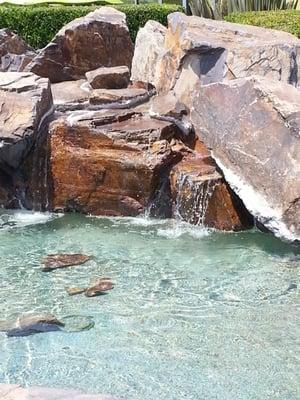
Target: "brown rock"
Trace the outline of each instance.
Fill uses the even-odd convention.
[[[0,72],[8,72],[6,71],[14,72],[22,72],[28,63],[36,56],[36,52],[22,39],[17,35],[12,32],[8,29],[0,29]]]
[[[139,89],[130,88],[126,89],[98,89],[92,91],[89,100],[91,105],[107,105],[107,109],[111,103],[119,103],[119,105],[127,108],[132,107],[137,104],[147,101],[149,98],[149,93],[144,89]]]
[[[106,292],[113,289],[114,288],[114,284],[112,282],[109,278],[101,278],[97,280],[92,284],[92,285],[85,290],[85,296],[89,297],[93,297],[101,295],[106,294]]]
[[[73,266],[80,265],[85,263],[91,259],[91,257],[83,254],[51,254],[47,256],[42,260],[42,264],[45,266],[41,269],[45,272],[48,272],[56,269],[70,267],[68,266]]]
[[[67,287],[65,288],[67,293],[71,296],[72,296],[84,293],[86,289],[84,288],[71,287]]]
[[[50,206],[52,210],[72,210],[99,215],[134,216],[145,211],[159,185],[162,174],[181,157],[180,153],[172,150],[168,142],[178,129],[171,123],[153,120],[147,117],[142,117],[131,112],[112,112],[103,110],[103,112],[89,112],[62,118],[51,124],[49,142],[51,158],[50,163],[49,179],[52,183],[49,195]]]
[[[88,103],[91,90],[87,81],[85,80],[79,80],[75,81],[67,81],[54,84],[51,85],[51,88],[53,96],[53,100],[56,110],[64,112],[70,110],[79,109],[84,106]]]
[[[205,147],[198,145],[198,150],[188,154],[171,170],[171,188],[175,206],[174,212],[176,217],[192,224],[224,230],[237,231],[251,227],[253,223],[251,218],[242,203],[232,192],[227,186],[223,178],[217,170],[214,162]]]
[[[247,208],[258,220],[262,224],[276,235],[291,240],[300,240],[300,234],[300,120],[300,91],[286,84],[259,77],[253,78],[244,78],[227,82],[202,86],[199,93],[195,94],[192,116],[193,124],[198,127],[198,134],[212,151],[216,162],[223,172],[227,181],[243,201]]]
[[[130,67],[133,54],[133,47],[126,22],[125,14],[110,7],[101,7],[81,18],[76,19],[65,26],[57,33],[52,42],[45,47],[34,59],[28,66],[28,70],[33,72],[40,76],[47,77],[54,83],[69,80],[75,80],[84,78],[86,72],[102,67],[112,67],[122,65]]]
[[[0,72],[0,107],[1,111],[0,118],[0,166],[4,168],[12,168],[16,169],[24,159],[41,132],[43,122],[53,111],[52,96],[48,79],[38,77],[32,73]]]
[[[116,67],[102,67],[92,71],[86,72],[86,78],[93,89],[122,89],[127,87],[129,83],[130,73],[129,75],[129,70],[128,66],[118,66]]]

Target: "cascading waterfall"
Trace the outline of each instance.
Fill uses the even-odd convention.
[[[214,192],[217,183],[215,179],[193,179],[193,177],[181,172],[177,179],[177,192],[175,202],[175,207],[174,214],[177,219],[199,226],[204,226],[206,213],[209,205],[209,202]]]

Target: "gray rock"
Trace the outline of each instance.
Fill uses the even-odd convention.
[[[40,133],[42,125],[45,120],[53,111],[53,107],[52,96],[48,79],[41,78],[31,73],[4,72],[0,72],[0,107],[1,111],[0,118],[0,166],[7,168],[12,168],[16,169],[24,159],[27,154]]]
[[[9,71],[14,72],[22,72],[26,66],[36,56],[36,52],[22,39],[17,35],[12,32],[8,29],[0,29],[0,71],[3,72]]]
[[[168,30],[159,41],[159,45],[155,46],[144,44],[142,40],[137,42],[133,61],[132,80],[150,82],[155,86],[158,92],[166,92],[173,89],[177,97],[186,105],[190,105],[191,93],[197,83],[206,84],[222,81],[224,79],[232,79],[250,76],[254,74],[285,82],[300,87],[300,40],[294,36],[285,32],[207,19],[194,16],[187,16],[181,13],[173,13],[168,16]],[[143,69],[147,59],[156,61],[149,63],[151,67]],[[149,41],[152,31],[147,35],[147,29],[142,33]]]
[[[102,67],[92,71],[86,72],[86,78],[93,89],[122,89],[127,87],[129,83],[130,73],[129,75],[129,70],[128,66],[118,66],[116,67]]]
[[[63,323],[56,319],[56,317],[50,314],[43,314],[39,315],[28,315],[22,316],[13,321],[0,321],[0,332],[6,332],[7,337],[12,337],[27,336],[38,333],[48,332],[55,331],[59,331],[64,325]]]
[[[149,83],[155,86],[158,78],[156,76],[158,63],[163,55],[164,50],[163,49],[166,32],[167,31],[166,27],[155,21],[148,21],[143,28],[139,30],[136,38],[134,56],[132,62],[131,80],[134,82],[140,82]]]
[[[243,201],[250,212],[269,230],[278,236],[292,241],[300,239],[300,91],[290,85],[259,77],[253,77],[202,86],[199,92],[195,92],[192,114],[192,121],[197,128],[197,133],[205,143],[212,150],[213,156],[224,174],[227,181]]]
[[[52,83],[62,82],[68,80],[75,80],[84,78],[86,72],[102,67],[110,67],[122,65],[130,67],[133,54],[133,47],[126,21],[125,14],[110,7],[101,7],[81,18],[78,18],[68,24],[57,33],[52,42],[47,45],[34,59],[27,67],[27,70],[31,71],[41,76],[49,78]]]

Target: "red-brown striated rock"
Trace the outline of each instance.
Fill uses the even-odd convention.
[[[52,42],[47,45],[34,59],[27,67],[28,70],[37,74],[43,77],[48,77],[53,83],[84,78],[86,72],[102,67],[121,66],[125,65],[130,68],[133,54],[133,47],[126,21],[125,14],[111,7],[101,7],[81,18],[78,18],[68,24],[57,33]]]
[[[128,87],[130,75],[128,66],[118,66],[116,67],[102,67],[92,71],[86,72],[86,78],[93,89],[122,89]]]
[[[162,176],[170,167],[181,158],[180,152],[172,150],[169,141],[174,135],[177,129],[173,124],[135,115],[131,112],[99,112],[89,113],[76,118],[62,118],[54,122],[50,127],[49,140],[50,163],[49,178],[52,190],[49,194],[50,208],[54,210],[72,210],[99,215],[134,216],[145,211],[158,187]]]
[[[223,230],[232,230],[236,231],[248,228],[252,226],[252,220],[242,203],[227,186],[223,178],[217,170],[216,166],[207,149],[200,141],[196,146],[197,150],[189,153],[172,169],[171,176],[171,189],[175,207],[174,214],[181,219],[192,224],[205,226]]]

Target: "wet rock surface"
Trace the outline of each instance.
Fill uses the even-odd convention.
[[[47,256],[42,260],[42,262],[43,266],[42,271],[47,272],[49,272],[56,269],[65,268],[72,266],[81,265],[85,263],[91,259],[91,256],[86,255],[82,254],[51,254]]]
[[[89,100],[91,89],[89,86],[87,81],[83,79],[73,81],[67,81],[54,84],[51,85],[51,89],[53,97],[53,102],[56,110],[63,112],[72,110],[76,109],[85,108]]]
[[[101,7],[81,18],[76,19],[65,26],[57,33],[52,42],[43,49],[39,53],[27,67],[28,70],[40,76],[49,78],[51,82],[55,83],[70,80],[75,80],[84,78],[86,72],[102,67],[126,66],[130,67],[133,54],[133,47],[126,22],[125,14],[110,7]]]
[[[126,108],[132,107],[139,104],[139,103],[147,101],[149,98],[149,94],[147,90],[143,89],[129,88],[124,89],[97,89],[92,91],[89,100],[91,105],[107,105],[107,109],[113,103],[120,103],[115,107],[122,108],[122,104]]]
[[[300,240],[300,169],[300,143],[299,139],[300,129],[300,91],[289,85],[263,78],[255,77],[203,86],[195,99],[192,119],[195,125],[199,127],[198,133],[207,145],[213,152],[213,156],[224,174],[227,181],[243,201],[248,209],[263,225],[277,236],[291,240]]]
[[[0,72],[22,72],[25,68],[32,60],[36,56],[36,52],[22,39],[17,35],[8,29],[0,29]]]
[[[53,111],[53,107],[52,96],[48,80],[29,73],[7,72],[0,72],[0,105],[1,109],[0,120],[0,166],[5,169],[17,168],[24,159],[41,132],[43,125],[46,119]]]
[[[129,81],[130,75],[128,66],[118,66],[116,67],[103,67],[86,73],[86,78],[90,85],[94,89],[118,89],[127,88]]]
[[[18,385],[0,384],[0,398],[3,400],[19,400],[23,399],[30,400],[34,400],[38,399],[43,400],[59,400],[57,399],[66,400],[118,400],[117,398],[108,395],[86,394],[76,390],[66,390],[50,388],[38,387],[39,386],[34,387],[24,388]]]
[[[14,337],[27,336],[35,334],[56,331],[60,331],[64,327],[64,323],[60,321],[54,316],[50,314],[43,314],[39,315],[32,315],[22,316],[12,321],[0,321],[0,332],[5,332],[8,337]]]

